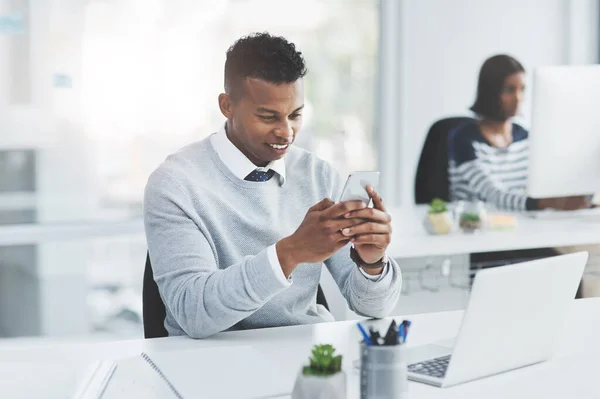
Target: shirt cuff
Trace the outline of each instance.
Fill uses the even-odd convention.
[[[360,267],[358,267],[361,273],[368,279],[372,281],[379,281],[382,277],[386,273],[389,266],[389,260],[384,266],[381,273],[380,274],[374,275],[369,274],[364,270]]]
[[[291,276],[288,278],[286,278],[281,267],[278,257],[275,243],[273,245],[267,248],[267,255],[272,269],[275,275],[279,282],[280,282],[285,286],[291,285],[291,280],[292,280]]]
[[[525,207],[527,211],[529,211],[538,210],[537,206],[537,202],[535,199],[527,197]]]

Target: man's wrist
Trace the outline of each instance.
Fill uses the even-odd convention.
[[[350,257],[355,263],[359,267],[363,270],[368,274],[373,275],[377,275],[382,273],[384,268],[388,261],[387,257],[385,254],[377,261],[373,263],[366,263],[361,257],[357,250],[353,246],[350,249]]]
[[[276,251],[279,262],[284,273],[287,279],[290,275],[297,265],[302,262],[297,260],[296,252],[289,236],[282,239],[276,243]]]

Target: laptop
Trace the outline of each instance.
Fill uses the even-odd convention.
[[[566,314],[573,302],[588,258],[588,252],[576,253],[481,270],[475,276],[469,301],[459,332],[455,340],[416,347],[408,350],[408,379],[440,387],[451,386],[548,360],[553,354],[562,330]]]

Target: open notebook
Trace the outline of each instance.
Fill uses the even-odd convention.
[[[15,399],[100,399],[116,368],[116,363],[109,361],[98,361],[90,363],[67,361],[43,361],[39,362],[0,362],[0,397]]]
[[[203,398],[233,398],[244,399],[273,398],[291,394],[294,376],[283,376],[277,365],[251,346],[203,348],[162,352],[143,353],[142,357],[148,364],[168,386],[176,399]]]

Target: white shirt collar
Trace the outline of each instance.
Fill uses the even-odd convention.
[[[256,169],[265,171],[270,168],[279,175],[281,184],[285,183],[285,162],[283,158],[273,161],[264,167],[258,167],[251,162],[228,138],[225,129],[225,123],[220,130],[209,138],[217,154],[222,161],[236,177],[242,180],[249,174]]]

